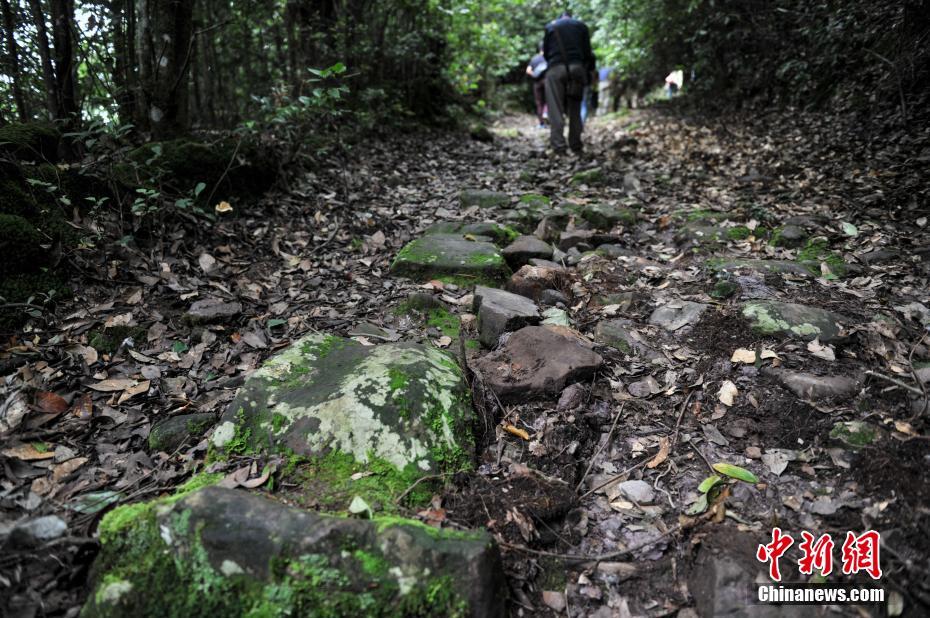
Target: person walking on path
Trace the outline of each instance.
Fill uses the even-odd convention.
[[[565,11],[558,19],[546,25],[543,47],[545,59],[548,65],[545,88],[550,122],[550,145],[555,154],[564,154],[566,150],[564,128],[567,115],[569,124],[568,146],[577,154],[583,151],[581,136],[582,131],[581,104],[585,88],[595,70],[596,60],[591,48],[589,28],[581,21],[573,18],[570,12]]]
[[[538,53],[534,56],[526,68],[526,72],[533,80],[533,90],[535,101],[539,129],[545,127],[545,109],[546,105],[545,92],[545,76],[547,69],[547,63],[543,53],[543,44],[539,42],[538,49]]]

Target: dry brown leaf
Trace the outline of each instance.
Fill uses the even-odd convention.
[[[43,413],[57,415],[62,413],[68,409],[68,403],[60,396],[51,392],[41,391],[36,394],[35,404]]]
[[[137,381],[129,378],[110,378],[89,386],[90,389],[101,392],[113,392],[122,391],[134,387],[137,383]]]
[[[117,403],[121,404],[133,397],[139,394],[147,392],[150,386],[150,381],[145,380],[125,390],[120,396]]]
[[[79,468],[87,462],[89,458],[83,457],[75,457],[60,464],[53,467],[52,470],[52,479],[55,483],[59,483],[64,478]]]
[[[39,449],[33,444],[22,444],[2,450],[2,454],[6,456],[24,461],[28,461],[50,459],[54,457],[54,449],[46,445],[43,449]]]
[[[667,459],[669,454],[670,444],[668,437],[664,436],[659,439],[659,450],[655,457],[646,464],[647,468],[653,469],[660,465]]]
[[[81,420],[89,420],[93,415],[93,403],[91,395],[89,393],[84,395],[75,402],[72,408],[72,413]]]
[[[739,348],[732,353],[731,362],[738,362],[748,364],[754,364],[756,361],[756,354],[754,350]]]
[[[232,206],[226,201],[222,201],[215,205],[215,212],[219,214],[228,213],[233,211]]]

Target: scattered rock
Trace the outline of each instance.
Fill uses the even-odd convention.
[[[511,276],[505,287],[509,291],[533,300],[539,300],[543,292],[550,289],[559,290],[565,293],[570,287],[570,275],[562,268],[556,269],[527,265],[522,267]]]
[[[28,549],[37,548],[46,543],[62,536],[66,533],[68,528],[66,522],[54,515],[48,515],[18,523],[11,529],[5,545],[8,549]]]
[[[331,461],[333,457],[361,464],[375,464],[411,483],[424,475],[470,467],[473,456],[473,440],[469,426],[475,416],[469,404],[461,370],[452,356],[430,345],[406,342],[364,346],[353,340],[311,333],[267,361],[243,384],[211,436],[213,445],[225,453],[237,455],[287,448],[296,454]],[[340,466],[338,473],[349,466]]]
[[[716,272],[747,270],[762,272],[789,273],[794,275],[805,276],[810,276],[810,271],[804,266],[795,262],[782,260],[748,259],[712,259],[706,261],[707,267]]]
[[[649,322],[671,331],[676,331],[686,326],[697,323],[706,309],[708,305],[689,301],[675,300],[655,309],[649,318]]]
[[[842,316],[822,309],[799,304],[768,300],[751,301],[743,305],[742,315],[749,320],[754,330],[764,335],[777,335],[806,340],[818,338],[824,343],[834,341],[840,338],[840,323],[848,320]]]
[[[534,399],[557,396],[567,384],[588,379],[602,363],[602,358],[590,349],[590,344],[580,335],[569,328],[553,326],[529,326],[512,334],[505,345],[478,361],[475,367],[501,399],[506,401]]]
[[[861,385],[858,380],[845,376],[819,376],[807,373],[768,368],[763,371],[774,376],[787,388],[800,398],[815,401],[830,399],[843,400],[852,398],[859,392]]]
[[[242,311],[242,307],[240,303],[234,301],[229,302],[216,298],[206,298],[194,302],[183,316],[184,321],[191,325],[208,324],[233,321]]]
[[[532,258],[543,259],[551,259],[553,252],[552,246],[534,236],[524,235],[519,237],[512,243],[503,249],[502,253],[505,259],[510,266],[515,269],[527,264]]]
[[[506,193],[495,191],[479,189],[470,189],[461,191],[460,198],[462,206],[466,208],[474,206],[484,209],[508,205],[510,202],[510,196]]]
[[[558,290],[552,289],[547,289],[542,291],[539,297],[539,302],[544,305],[551,306],[560,304],[564,305],[568,305],[570,301],[567,296]]]
[[[441,234],[431,234],[408,243],[398,254],[391,266],[391,271],[394,275],[418,279],[427,279],[461,275],[477,282],[501,280],[509,274],[509,269],[497,247],[490,243],[469,241],[457,235]]]
[[[367,615],[373,607],[386,615],[458,615],[503,617],[505,609],[506,586],[498,548],[487,532],[442,531],[412,520],[397,518],[367,520],[320,515],[242,491],[207,486],[176,501],[129,505],[109,513],[99,525],[102,550],[94,569],[97,578],[82,615],[90,618],[110,616],[173,615],[177,616],[304,615],[318,611],[334,615]]]
[[[797,225],[791,224],[787,224],[780,229],[775,239],[775,244],[790,248],[794,248],[802,245],[807,238],[807,234],[803,228]]]
[[[582,208],[581,212],[581,216],[596,228],[608,230],[619,224],[630,226],[634,225],[636,221],[636,211],[630,208],[615,205],[601,204],[589,204]]]
[[[641,480],[628,480],[621,483],[617,486],[620,492],[630,500],[637,503],[646,505],[651,504],[654,499],[654,488],[648,483]]]
[[[587,396],[587,391],[584,386],[577,384],[571,384],[563,390],[558,401],[557,406],[557,411],[566,411],[575,409],[583,404]]]
[[[557,270],[565,270],[565,268],[560,264],[550,260],[534,258],[529,260],[528,264],[533,266],[552,269]]]
[[[561,251],[566,251],[573,247],[581,245],[588,249],[593,247],[596,232],[589,230],[583,230],[577,229],[570,231],[565,231],[560,234],[558,246]]]
[[[437,295],[425,292],[414,292],[409,294],[404,304],[405,309],[426,312],[435,309],[443,309],[444,305]]]
[[[594,167],[594,168],[583,170],[574,174],[570,180],[571,184],[576,185],[586,184],[587,185],[598,184],[604,181],[605,179],[603,171],[600,167]]]
[[[535,303],[526,297],[503,290],[481,286],[477,286],[474,293],[473,311],[477,314],[479,337],[479,341],[488,348],[494,348],[503,333],[517,330],[527,325],[538,324],[541,318]]]
[[[465,223],[454,221],[444,221],[432,225],[424,231],[424,235],[441,234],[447,234],[463,236],[467,235],[471,236],[470,240],[477,240],[483,237],[492,239],[498,243],[506,243],[517,233],[513,230],[492,221]]]
[[[150,431],[148,439],[149,448],[156,452],[160,451],[168,453],[172,453],[189,438],[202,436],[209,427],[215,422],[216,418],[213,414],[205,413],[196,413],[174,416],[163,420],[155,424]]]
[[[599,343],[610,346],[629,356],[642,356],[649,359],[656,358],[660,356],[656,351],[642,341],[640,337],[632,329],[632,322],[624,319],[616,319],[612,320],[603,320],[597,323],[594,334],[594,340]]]

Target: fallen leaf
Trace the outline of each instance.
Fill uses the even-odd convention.
[[[734,404],[734,399],[738,393],[738,389],[733,382],[727,380],[722,383],[719,391],[718,392],[718,398],[720,402],[729,407]]]
[[[110,378],[89,386],[90,389],[101,392],[111,392],[122,391],[131,388],[137,384],[137,381],[129,378]]]
[[[52,479],[55,483],[59,483],[63,479],[79,468],[87,462],[89,458],[83,457],[75,457],[60,464],[53,467],[52,470]]]
[[[646,465],[647,468],[653,469],[663,463],[667,458],[669,453],[670,445],[669,439],[665,436],[662,436],[659,441],[659,450],[652,460],[649,461]]]
[[[747,364],[754,364],[756,361],[756,355],[755,351],[743,348],[739,348],[732,353],[731,362],[739,362]]]
[[[91,395],[89,393],[84,395],[75,402],[72,408],[72,413],[81,420],[89,420],[93,415],[93,403]]]
[[[8,448],[2,451],[3,455],[24,461],[28,461],[50,459],[54,457],[54,449],[50,448],[46,445],[39,443],[41,446],[37,448],[36,444],[27,443]]]
[[[753,484],[758,483],[759,479],[751,472],[743,468],[724,462],[719,462],[712,465],[714,470],[720,473],[745,482]]]
[[[137,395],[147,392],[150,386],[150,381],[145,380],[125,390],[118,399],[117,403],[120,404]]]
[[[448,336],[442,336],[433,342],[440,348],[447,348],[452,342],[452,338]]]
[[[835,361],[835,355],[833,347],[830,345],[824,345],[819,342],[819,338],[816,338],[807,344],[807,350],[814,356],[829,361]]]
[[[219,214],[228,213],[233,211],[232,206],[226,201],[222,201],[215,205],[215,212]]]
[[[68,409],[68,403],[60,396],[52,392],[40,391],[36,395],[35,405],[44,413],[57,415],[62,413]]]
[[[211,255],[205,252],[200,254],[198,258],[198,263],[200,267],[204,274],[208,274],[215,269],[216,263],[216,259]]]

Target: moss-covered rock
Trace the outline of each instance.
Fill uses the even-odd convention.
[[[499,552],[488,533],[445,532],[414,521],[397,518],[366,520],[332,517],[305,512],[262,497],[235,490],[207,487],[182,497],[119,508],[105,516],[100,525],[101,552],[94,567],[93,590],[83,610],[83,618],[143,616],[241,616],[245,617],[298,616],[316,617],[361,616],[405,617],[412,616],[503,616],[506,593]]]
[[[481,189],[465,189],[460,194],[460,201],[462,206],[466,208],[474,206],[484,209],[505,206],[510,203],[510,197],[507,193]]]
[[[174,416],[163,420],[155,424],[150,431],[148,440],[149,448],[153,451],[162,451],[171,453],[191,437],[201,436],[216,420],[214,414],[204,413],[194,413]]]
[[[831,251],[827,240],[823,238],[809,240],[803,248],[798,251],[797,258],[798,263],[805,267],[809,272],[819,276],[822,272],[821,263],[826,264],[832,274],[841,277],[845,275],[847,268],[846,263],[840,255]]]
[[[581,216],[595,227],[599,229],[609,230],[618,224],[630,226],[635,224],[637,216],[635,211],[630,208],[615,205],[601,204],[591,204],[584,206],[581,210]]]
[[[39,215],[39,211],[36,201],[32,194],[24,188],[22,184],[14,180],[2,180],[0,183],[0,214],[7,215],[16,215],[27,219],[31,219]]]
[[[510,274],[509,268],[497,247],[491,243],[470,241],[459,235],[449,234],[429,234],[407,244],[398,254],[391,266],[391,271],[394,275],[424,280],[438,278],[445,276],[455,276],[472,280],[477,283],[501,281]]]
[[[372,481],[382,486],[394,482],[402,490],[423,476],[469,469],[473,465],[474,445],[471,426],[474,418],[459,366],[450,355],[432,346],[410,343],[363,346],[351,339],[311,334],[268,361],[248,379],[226,411],[212,436],[213,446],[226,454],[242,454],[266,451],[286,451],[317,461],[316,481],[330,473],[329,485],[339,486],[361,467],[378,473]],[[337,503],[348,496],[335,496],[331,503]]]
[[[712,258],[705,261],[705,266],[710,270],[717,273],[727,271],[750,270],[760,272],[787,273],[804,276],[808,276],[810,273],[807,268],[795,262],[784,260],[778,260],[739,258],[728,259],[724,258]]]
[[[532,193],[524,194],[519,198],[519,204],[524,207],[537,208],[544,208],[550,205],[551,201],[549,197],[540,194]]]
[[[849,320],[837,314],[816,307],[770,300],[761,300],[744,303],[741,314],[749,320],[754,330],[764,335],[774,335],[807,340],[818,338],[823,342],[834,341],[840,337],[840,324]]]
[[[5,276],[36,271],[43,265],[48,263],[49,251],[41,246],[44,241],[43,237],[30,222],[20,216],[0,214],[0,272],[0,276]]]
[[[572,185],[593,185],[602,184],[605,180],[605,175],[601,167],[596,167],[587,170],[583,170],[578,172],[573,175],[570,181]]]
[[[452,221],[437,222],[427,229],[423,234],[447,234],[465,236],[474,241],[483,237],[491,239],[499,245],[505,245],[519,236],[519,232],[508,226],[489,221],[472,223],[464,223]]]
[[[854,448],[861,448],[871,444],[880,437],[880,430],[876,427],[862,421],[847,421],[845,422],[836,422],[830,432],[830,437]]]
[[[61,134],[53,124],[45,122],[29,122],[27,123],[12,123],[0,128],[0,153],[10,154],[17,159],[32,161],[40,161],[44,160],[52,162],[57,161],[57,152]]]
[[[160,176],[162,184],[182,193],[192,192],[201,181],[208,187],[200,196],[205,199],[216,184],[220,183],[214,194],[214,201],[232,198],[254,198],[262,195],[272,186],[276,178],[277,170],[272,159],[264,155],[258,145],[245,141],[237,145],[237,140],[226,139],[211,143],[199,142],[186,139],[179,139],[170,141],[149,143],[129,153],[129,162],[119,165],[117,172],[120,182],[130,187],[149,186],[154,178]]]

